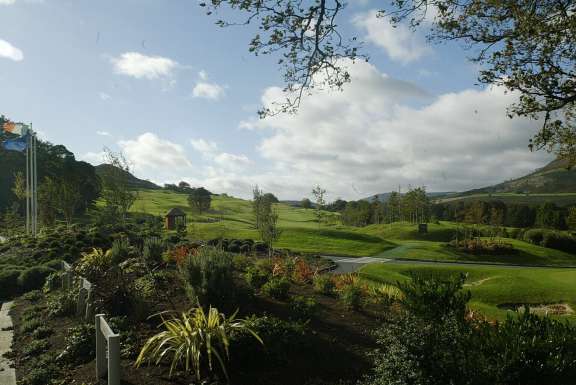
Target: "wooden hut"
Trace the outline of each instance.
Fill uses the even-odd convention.
[[[186,215],[184,211],[178,208],[171,208],[165,216],[165,227],[169,230],[173,230],[177,229],[180,224],[186,226]]]

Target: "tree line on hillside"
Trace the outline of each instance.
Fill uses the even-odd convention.
[[[567,208],[558,206],[552,202],[548,202],[538,205],[533,205],[506,203],[499,201],[458,201],[432,205],[433,214],[436,219],[450,221],[513,227],[526,228],[534,227],[561,230],[572,229],[576,228],[576,206]]]
[[[317,202],[313,205],[311,201],[306,198],[301,201],[301,207],[306,208],[312,208],[341,213],[340,217],[343,224],[353,226],[366,226],[372,224],[390,223],[398,221],[404,221],[412,223],[422,223],[430,221],[431,211],[431,203],[423,187],[411,188],[407,193],[403,194],[396,192],[391,193],[388,200],[383,202],[375,198],[371,200],[346,201],[341,199],[337,199],[330,203]]]
[[[433,203],[427,195],[424,187],[411,188],[407,193],[390,192],[388,200],[383,202],[375,197],[371,200],[347,201],[340,199],[324,204],[312,203],[307,197],[301,201],[300,206],[309,209],[313,208],[340,213],[341,222],[346,225],[355,226],[362,226],[395,222],[424,223],[441,220],[465,223],[524,228],[534,227],[559,230],[576,229],[576,206],[570,207],[560,207],[551,202],[535,205],[508,203],[500,201],[461,201],[442,203]]]

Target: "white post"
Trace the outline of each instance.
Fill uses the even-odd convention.
[[[108,337],[108,385],[120,385],[120,336],[117,334]]]
[[[120,338],[119,334],[114,333],[105,320],[103,314],[99,314],[95,317],[96,351],[96,371],[97,379],[103,378],[107,371],[108,385],[120,385]],[[108,354],[106,356],[106,349]]]
[[[103,321],[104,314],[97,314],[95,317],[95,323],[96,345],[96,375],[98,379],[102,378],[106,373],[107,369],[106,360],[106,343],[105,338],[101,330],[101,324]]]

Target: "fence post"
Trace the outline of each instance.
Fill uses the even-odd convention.
[[[88,293],[86,301],[87,302],[84,315],[85,317],[86,322],[87,321],[91,320],[94,316],[93,292],[91,288],[89,291],[88,289]]]
[[[108,385],[120,385],[120,345],[119,336],[120,335],[116,334],[108,337]]]
[[[105,338],[101,330],[101,324],[103,320],[104,314],[97,314],[95,317],[96,351],[96,375],[98,379],[104,376],[107,370],[106,359],[106,343]]]
[[[82,286],[79,290],[78,295],[78,299],[76,312],[78,317],[82,317],[84,316],[86,312],[87,294],[87,290],[83,287]]]

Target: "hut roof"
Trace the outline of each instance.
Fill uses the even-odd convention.
[[[182,210],[178,208],[173,208],[169,210],[166,215],[167,217],[186,216],[185,212]]]

